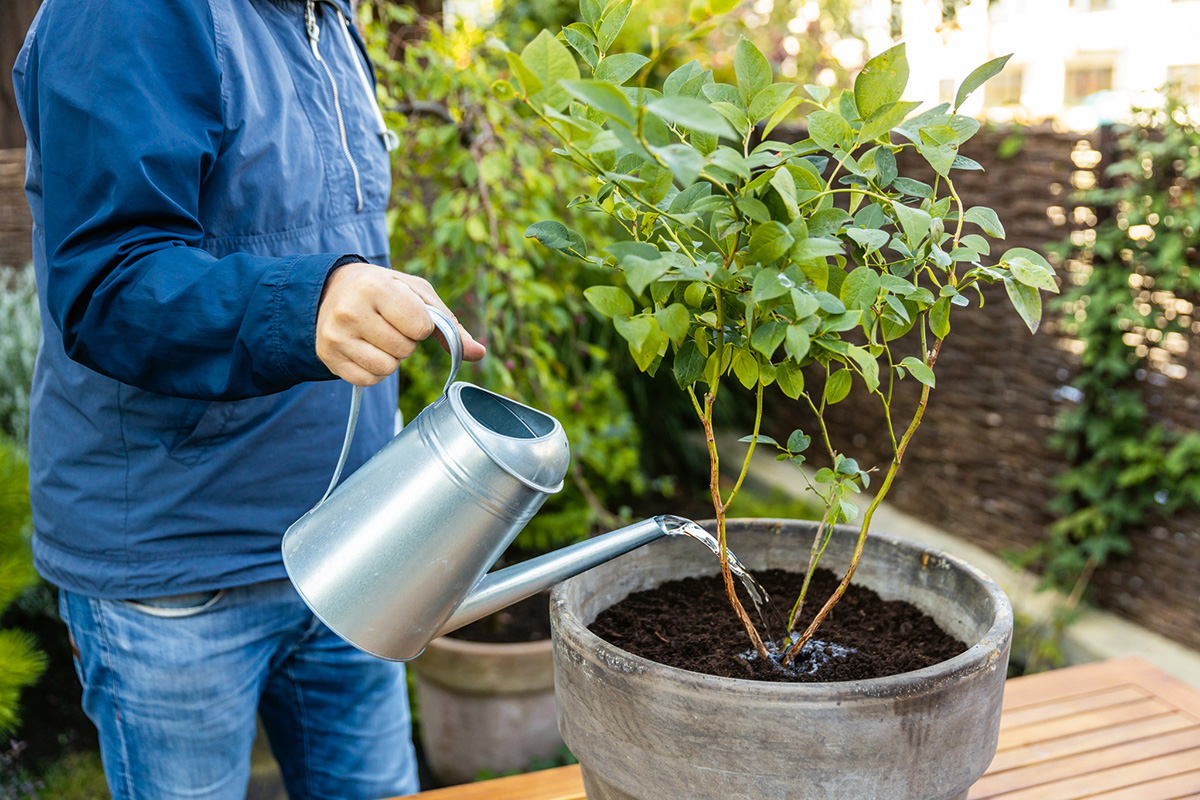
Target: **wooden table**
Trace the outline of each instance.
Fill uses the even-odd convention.
[[[990,798],[1004,800],[1166,800],[1200,799],[1200,692],[1138,658],[1124,658],[1013,679],[1006,684],[998,752],[990,768],[970,791],[971,800]],[[422,800],[585,800],[578,766],[572,766],[421,793],[412,797]]]

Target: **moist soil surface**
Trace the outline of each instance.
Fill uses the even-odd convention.
[[[664,665],[717,676],[768,681],[795,682],[851,681],[888,676],[934,665],[966,651],[968,646],[942,631],[931,617],[905,601],[884,601],[872,590],[852,584],[790,668],[779,665],[778,658],[760,659],[727,600],[721,575],[672,581],[646,591],[635,593],[601,613],[589,627],[599,637],[621,648]],[[787,617],[804,581],[802,575],[774,569],[754,573],[772,600],[762,608],[766,626],[754,619],[762,637],[777,642],[783,636]],[[840,578],[823,568],[814,574],[796,630],[803,631],[836,587]],[[750,617],[757,617],[753,606],[739,585],[738,594]]]
[[[550,638],[549,596],[546,592],[533,596],[452,632],[451,637],[469,641],[485,643],[512,643],[538,641]]]

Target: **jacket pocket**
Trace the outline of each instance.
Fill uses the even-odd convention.
[[[121,600],[126,606],[148,615],[163,618],[178,618],[194,616],[209,610],[215,606],[226,593],[224,589],[136,600]]]

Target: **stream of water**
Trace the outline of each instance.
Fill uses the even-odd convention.
[[[763,606],[771,601],[767,592],[739,560],[732,550],[726,547],[726,555],[730,569],[739,579],[750,598],[765,629],[769,627],[763,614]],[[668,535],[680,535],[687,536],[703,544],[720,558],[720,544],[717,538],[692,520],[668,514],[662,518]]]

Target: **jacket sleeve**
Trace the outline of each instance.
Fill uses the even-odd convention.
[[[48,279],[41,291],[70,358],[117,380],[157,393],[204,399],[225,400],[270,394],[304,381],[333,378],[315,354],[316,311],[325,279],[343,253],[274,258],[237,254],[218,259],[198,248],[204,234],[198,218],[200,190],[221,150],[224,131],[222,81],[239,79],[221,72],[208,4],[202,0],[84,0],[51,6],[26,69],[25,99],[32,146],[40,150]]]

